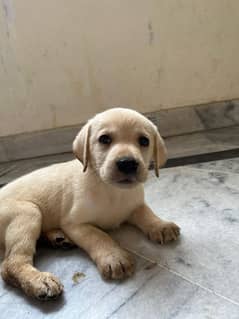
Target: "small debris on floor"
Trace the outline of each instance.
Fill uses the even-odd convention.
[[[80,279],[86,277],[86,275],[84,273],[80,272],[75,272],[73,276],[72,277],[72,281],[76,284],[78,284]]]

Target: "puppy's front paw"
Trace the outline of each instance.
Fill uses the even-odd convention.
[[[21,285],[27,295],[34,297],[42,301],[50,300],[55,299],[62,294],[63,290],[63,286],[58,279],[50,273],[46,272],[38,272],[29,280],[27,280]]]
[[[161,244],[163,244],[173,240],[175,240],[179,237],[180,233],[180,227],[178,226],[174,223],[173,222],[159,221],[159,222],[151,226],[148,233],[148,236],[150,240],[155,241]]]
[[[101,273],[104,279],[111,279],[120,280],[131,276],[134,272],[135,266],[134,268],[134,263],[133,258],[130,254],[123,250],[119,249],[117,249],[101,257],[97,262],[97,266]]]

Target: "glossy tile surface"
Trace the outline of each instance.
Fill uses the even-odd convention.
[[[181,226],[182,235],[180,241],[164,246],[160,246],[149,242],[140,232],[129,226],[124,226],[111,234],[124,246],[136,254],[137,268],[135,276],[122,283],[104,282],[99,275],[95,267],[86,255],[79,249],[64,251],[43,248],[39,248],[36,260],[36,266],[42,270],[51,271],[61,279],[65,287],[65,293],[63,299],[49,303],[41,303],[25,298],[22,293],[12,287],[6,287],[0,279],[0,318],[37,318],[85,318],[152,318],[167,319],[172,318],[183,319],[226,318],[239,319],[239,278],[238,273],[239,263],[239,158],[179,167],[162,170],[158,180],[151,173],[145,188],[147,201],[157,214],[163,218],[173,220]],[[72,277],[75,272],[82,272],[86,276],[79,279],[79,283],[74,283]],[[149,260],[156,261],[157,265],[151,268]]]

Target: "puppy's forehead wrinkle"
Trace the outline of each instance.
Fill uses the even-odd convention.
[[[117,115],[112,118],[112,116],[108,117],[95,117],[92,124],[93,130],[99,134],[99,135],[103,134],[120,135],[128,135],[132,134],[137,135],[144,135],[148,136],[152,134],[154,130],[152,123],[148,120],[143,117],[138,118],[137,116],[129,116],[126,114],[122,114],[122,116]]]
[[[150,121],[146,119],[143,115],[131,109],[121,108],[113,108],[101,113],[98,113],[93,119],[94,121],[101,122],[101,121],[106,122],[115,122],[125,121],[141,122],[143,123],[147,121],[151,122]]]

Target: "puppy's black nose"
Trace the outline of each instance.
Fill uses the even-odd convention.
[[[136,173],[139,164],[134,158],[130,157],[123,157],[118,160],[117,160],[116,164],[118,168],[119,171],[125,174],[132,174]]]

